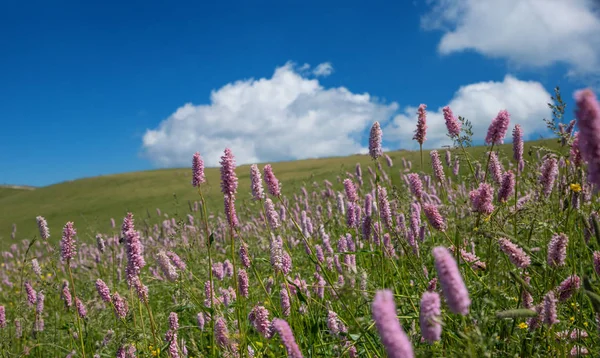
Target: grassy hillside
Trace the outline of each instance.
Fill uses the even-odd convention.
[[[48,220],[52,238],[59,239],[62,226],[68,221],[74,221],[82,238],[94,236],[97,231],[105,232],[110,226],[110,218],[115,218],[118,226],[127,211],[133,211],[139,217],[157,217],[156,208],[173,215],[184,216],[188,211],[188,200],[193,201],[199,197],[191,185],[191,168],[156,170],[82,179],[58,184],[32,190],[23,190],[0,188],[0,246],[5,246],[12,242],[10,237],[13,223],[17,224],[17,241],[37,234],[35,216],[42,215]],[[370,157],[366,155],[354,155],[354,156],[273,163],[274,172],[282,183],[284,193],[291,194],[297,192],[302,186],[328,179],[341,188],[335,179],[338,175],[343,176],[346,171],[353,172],[356,164],[360,163],[365,171],[371,163]],[[219,168],[211,168],[206,170],[208,185],[205,189],[209,208],[221,212],[222,200],[219,184]],[[415,170],[420,168],[419,152],[407,151],[387,152],[394,162],[394,166],[387,169],[396,185],[401,181],[399,173],[402,169],[402,157],[411,161]],[[244,165],[237,168],[239,179],[239,202],[250,200],[249,165]],[[525,143],[526,159],[529,146],[542,145],[558,149],[556,140],[544,140]],[[485,147],[474,147],[467,150],[478,159]],[[504,145],[501,149],[504,153],[505,162],[511,157],[511,145]],[[424,167],[427,172],[430,168],[429,155],[427,151],[424,155]],[[466,170],[464,165],[460,170]]]
[[[36,188],[24,186],[1,185],[0,186],[0,200],[6,197],[21,193],[21,192],[34,190]]]

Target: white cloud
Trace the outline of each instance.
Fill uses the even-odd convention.
[[[531,67],[542,67],[557,63],[568,64],[570,74],[598,73],[600,63],[600,18],[592,0],[429,0],[432,10],[421,18],[422,27],[429,30],[437,29],[445,32],[438,46],[439,53],[446,54],[468,50],[473,50],[490,57],[507,59],[515,65]]]
[[[325,77],[330,75],[333,71],[333,66],[328,62],[327,62],[319,64],[313,71],[313,74],[318,77],[321,76]]]
[[[356,94],[343,87],[323,88],[317,79],[309,79],[306,74],[307,66],[296,68],[292,62],[276,69],[271,78],[251,79],[230,83],[211,93],[209,104],[196,105],[189,103],[179,108],[156,128],[147,130],[143,138],[143,154],[159,166],[189,166],[194,152],[199,150],[208,166],[216,166],[225,147],[231,148],[238,164],[304,158],[354,154],[364,149],[363,142],[364,131],[376,120],[384,122],[394,114],[398,107],[396,103],[387,104],[379,103],[367,93]],[[320,64],[316,69],[326,70],[330,65]]]
[[[539,82],[519,80],[513,76],[507,75],[502,82],[481,82],[460,87],[448,105],[456,117],[461,116],[471,121],[473,126],[474,140],[481,142],[485,137],[490,123],[500,110],[506,109],[511,116],[510,128],[506,140],[510,141],[510,134],[515,124],[521,124],[525,135],[536,138],[536,134],[548,134],[543,118],[551,118],[551,112],[547,105],[551,100],[550,95]],[[396,138],[404,149],[418,149],[418,143],[412,139],[417,121],[417,107],[406,107],[401,113],[395,116],[391,123],[384,128],[384,138]],[[446,135],[447,131],[443,116],[442,107],[436,109],[427,107],[427,139],[423,147],[430,148],[437,148],[452,143]]]

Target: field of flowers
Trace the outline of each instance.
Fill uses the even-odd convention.
[[[78,223],[68,222],[61,228],[49,228],[43,216],[38,216],[39,235],[2,251],[0,274],[0,354],[4,357],[424,357],[553,357],[600,356],[600,220],[596,188],[600,188],[600,104],[591,90],[576,92],[575,120],[565,121],[565,108],[557,90],[553,118],[546,121],[560,143],[558,149],[539,147],[525,154],[521,126],[510,124],[510,113],[503,110],[491,121],[485,140],[488,149],[481,158],[468,153],[472,135],[469,121],[443,108],[449,137],[455,142],[451,148],[430,152],[432,170],[424,168],[424,161],[395,163],[382,152],[382,132],[377,121],[371,128],[369,147],[372,164],[341,177],[314,183],[298,192],[288,192],[270,165],[250,167],[251,187],[239,188],[234,154],[227,148],[221,158],[222,212],[207,212],[203,159],[199,153],[193,154],[190,189],[199,194],[184,221],[157,210],[161,222],[151,223],[136,212],[112,222],[112,231],[97,234],[95,242],[86,242],[77,235]],[[414,139],[422,146],[427,136],[426,105],[420,105]],[[512,136],[513,150],[509,157],[497,150],[507,136]],[[238,205],[235,198],[248,191],[255,198],[250,205]],[[393,185],[394,175],[402,185]]]

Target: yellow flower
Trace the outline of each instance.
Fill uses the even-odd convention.
[[[485,223],[486,222],[489,222],[491,218],[491,213],[490,215],[484,218]]]
[[[587,323],[589,322],[584,322],[583,325],[587,328],[589,324]]]
[[[575,184],[570,184],[570,187],[571,191],[576,192],[576,193],[581,192],[582,188],[580,184],[574,183]]]
[[[575,319],[573,316],[568,319],[572,322],[576,321],[575,320]]]
[[[522,329],[526,329],[528,328],[528,324],[524,322],[521,322],[518,326],[518,328]]]
[[[570,163],[569,159],[565,159],[565,162],[568,167]]]

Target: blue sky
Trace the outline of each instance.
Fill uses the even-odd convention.
[[[42,186],[76,178],[156,168],[189,165],[193,152],[200,151],[208,164],[216,165],[223,149],[230,146],[240,163],[349,154],[364,151],[367,130],[375,119],[382,123],[386,148],[414,148],[412,137],[418,104],[428,105],[430,128],[427,145],[432,148],[444,144],[445,129],[441,123],[441,107],[449,104],[456,114],[468,117],[482,133],[499,109],[507,109],[533,139],[546,134],[541,118],[549,114],[546,104],[554,86],[560,85],[572,115],[572,91],[595,82],[600,54],[600,21],[587,0],[553,0],[539,1],[489,0],[484,10],[476,0],[383,1],[256,1],[200,2],[110,1],[4,2],[0,7],[0,119],[0,183]]]

